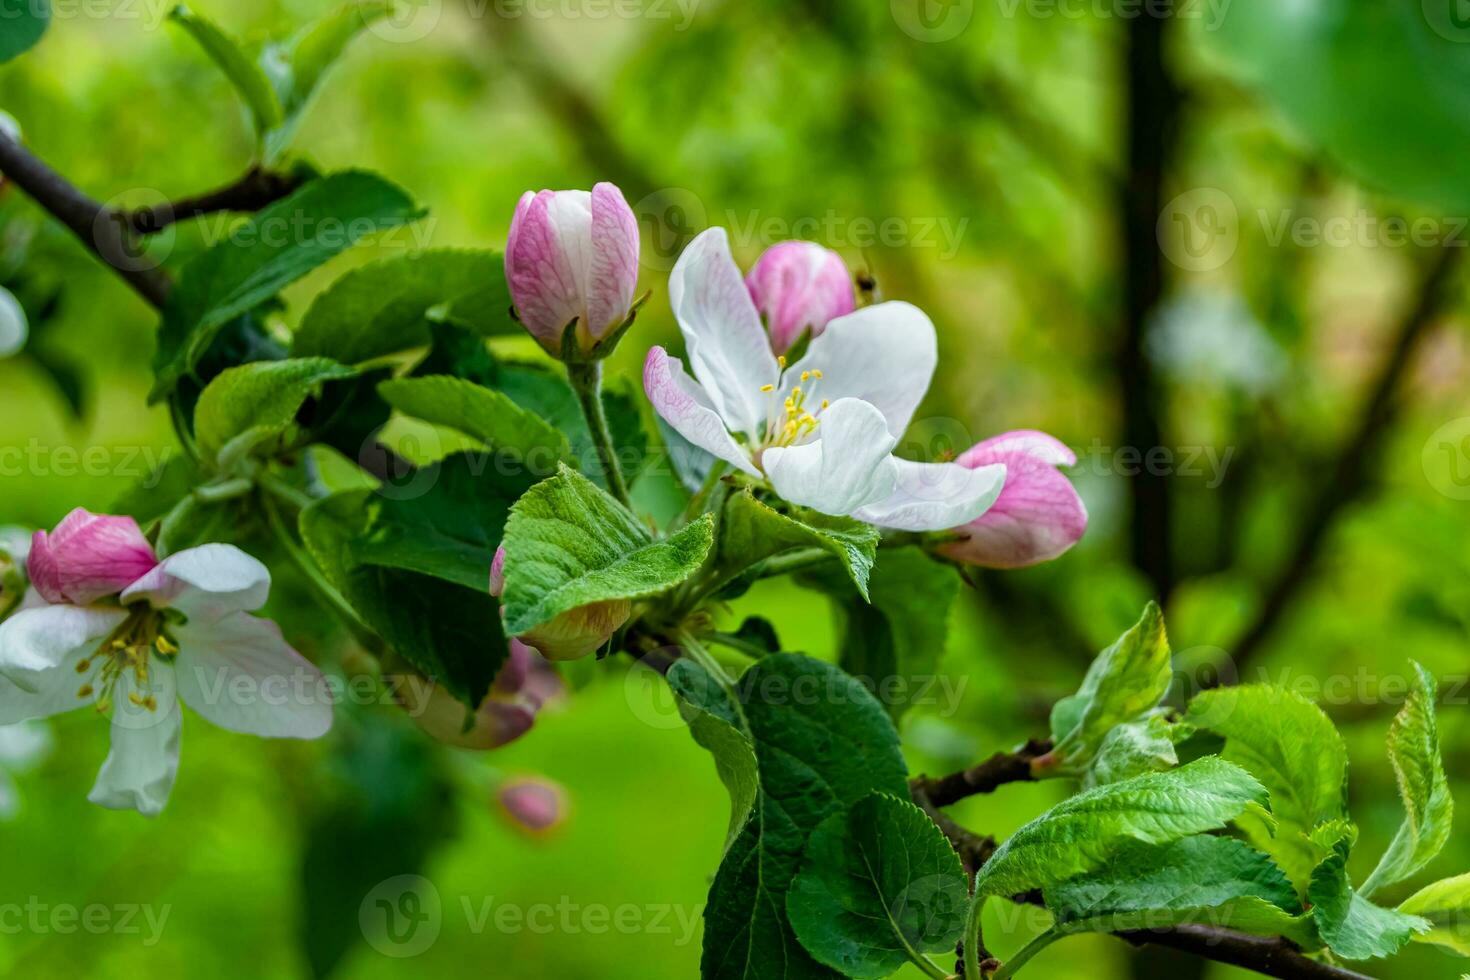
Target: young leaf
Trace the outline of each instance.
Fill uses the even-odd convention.
[[[401,189],[374,174],[348,171],[317,179],[240,223],[228,236],[186,263],[164,309],[154,361],[155,381],[149,402],[157,402],[173,390],[182,375],[190,371],[222,325],[272,297],[276,292],[349,247],[366,234],[415,220],[424,214]]]
[[[199,398],[194,411],[194,430],[201,452],[206,459],[216,460],[225,446],[242,437],[252,445],[285,431],[312,392],[328,380],[348,378],[355,374],[354,370],[325,358],[307,358],[279,361],[259,361],[227,369],[211,381]]]
[[[1413,936],[1417,940],[1439,946],[1470,958],[1470,873],[1429,884],[1397,907],[1399,912],[1420,917],[1430,922],[1430,930]]]
[[[1249,804],[1265,805],[1267,790],[1246,771],[1217,757],[1206,757],[1175,770],[1144,775],[1098,787],[1068,799],[1019,830],[1000,847],[977,875],[976,894],[1009,896],[1037,888],[1048,888],[1076,875],[1099,868],[1110,861],[1119,847],[1133,841],[1160,844],[1220,828],[1240,815]]]
[[[1320,935],[1331,950],[1346,959],[1357,960],[1389,956],[1397,952],[1415,933],[1427,933],[1432,925],[1418,916],[1376,905],[1353,889],[1347,871],[1347,860],[1355,837],[1354,833],[1339,834],[1329,854],[1312,873],[1308,896]]]
[[[550,474],[570,454],[565,437],[539,417],[518,407],[505,395],[463,379],[443,375],[390,380],[379,385],[379,393],[391,406],[408,415],[456,430],[480,440],[499,454],[489,465],[502,470],[513,470],[519,474],[542,476]]]
[[[748,488],[731,496],[725,506],[720,535],[719,561],[728,568],[748,567],[782,552],[804,548],[817,548],[831,553],[842,565],[865,600],[868,596],[868,578],[876,557],[879,534],[876,528],[852,519],[802,511],[790,516],[782,514],[756,499]]]
[[[38,42],[48,26],[51,15],[50,0],[3,0],[0,4],[5,29],[0,32],[0,63],[7,62],[28,50]]]
[[[1379,887],[1403,881],[1423,868],[1438,854],[1448,840],[1452,828],[1453,802],[1441,755],[1435,709],[1439,686],[1434,676],[1419,664],[1414,663],[1418,682],[1394,720],[1388,738],[1390,756],[1406,811],[1405,820],[1376,868],[1361,888],[1364,897],[1373,894]]]
[[[1141,720],[1118,725],[1108,733],[1083,778],[1084,788],[1118,781],[1149,772],[1167,770],[1179,764],[1175,745],[1193,733],[1193,727],[1185,724],[1171,724],[1162,713],[1154,713]]]
[[[666,540],[657,540],[625,507],[584,477],[563,465],[557,474],[535,485],[513,507],[505,532],[506,580],[503,596],[507,632],[518,636],[562,613],[584,605],[607,600],[640,598],[660,593],[684,581],[702,565],[713,544],[713,518],[710,514],[684,527]]]
[[[939,828],[911,802],[875,792],[819,824],[807,843],[801,867],[786,897],[786,909],[798,940],[814,958],[850,978],[881,978],[892,974],[907,961],[923,963],[926,953],[951,953],[963,931],[968,892],[964,871],[954,850]]]
[[[1260,685],[1219,688],[1199,695],[1191,703],[1184,721],[1226,738],[1223,757],[1245,768],[1262,781],[1270,793],[1272,815],[1281,826],[1278,831],[1253,818],[1242,821],[1242,827],[1256,846],[1270,854],[1301,888],[1323,855],[1306,836],[1321,824],[1346,816],[1344,788],[1347,771],[1346,745],[1329,718],[1315,704],[1292,692]]]
[[[1167,692],[1172,680],[1171,656],[1161,610],[1156,603],[1149,602],[1139,621],[1094,660],[1077,693],[1059,702],[1053,709],[1052,726],[1055,745],[1052,755],[1057,762],[1054,774],[1080,775],[1088,768],[1110,731],[1117,725],[1138,720],[1156,707]]]
[[[701,975],[708,980],[762,980],[774,976],[792,980],[835,980],[836,974],[812,959],[796,939],[786,915],[786,897],[809,835],[823,820],[876,791],[897,796],[907,793],[906,772],[895,730],[882,709],[862,685],[832,665],[794,654],[780,653],[764,657],[735,684],[734,717],[755,753],[759,790],[744,827],[727,850],[710,891],[706,913]],[[680,697],[708,695],[701,706],[712,715],[720,711],[713,700],[713,684],[684,685]]]
[[[211,21],[181,4],[174,7],[168,16],[189,34],[224,73],[244,100],[254,120],[257,138],[262,140],[266,133],[281,123],[283,117],[281,105],[269,79],[259,66],[246,55],[239,42]]]
[[[495,251],[441,248],[376,260],[345,273],[311,303],[292,339],[292,353],[296,356],[327,356],[348,364],[372,360],[431,343],[426,316],[432,312],[464,325],[479,336],[489,336],[515,328],[509,318],[510,298],[505,282],[503,258]]]

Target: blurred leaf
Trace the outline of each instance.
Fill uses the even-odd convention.
[[[1269,796],[1265,787],[1244,770],[1217,757],[1206,757],[1179,769],[1144,775],[1088,790],[1061,803],[1023,827],[1002,844],[977,875],[975,894],[1009,896],[1037,888],[1047,889],[1077,875],[1103,867],[1113,860],[1119,848],[1137,841],[1161,845],[1188,836],[1222,828],[1252,804],[1265,805]]]
[[[666,540],[657,540],[626,508],[579,474],[563,465],[556,475],[538,483],[515,503],[505,530],[506,579],[503,597],[507,632],[517,636],[563,613],[588,604],[615,599],[634,599],[654,595],[678,585],[699,569],[713,545],[713,518],[710,514],[684,527]]]
[[[292,353],[297,356],[327,356],[348,364],[376,359],[430,343],[428,316],[432,310],[484,337],[506,332],[495,319],[496,294],[504,294],[498,312],[508,323],[509,295],[505,285],[503,258],[495,251],[444,248],[375,260],[345,273],[312,301],[292,340]]]
[[[167,514],[182,498],[206,480],[206,476],[185,453],[166,451],[161,461],[147,474],[115,500],[109,512],[133,517],[143,527]]]
[[[952,953],[963,932],[969,889],[959,858],[941,830],[913,803],[875,792],[818,825],[807,842],[800,869],[786,897],[786,909],[798,939],[813,957],[849,978],[886,978],[907,962],[923,962],[923,953]]]
[[[493,387],[498,370],[498,365],[481,337],[453,322],[441,322],[429,320],[427,325],[431,340],[428,353],[413,369],[414,376],[449,375],[467,380],[485,387]]]
[[[420,218],[424,212],[398,187],[373,174],[361,171],[345,171],[315,180],[245,220],[225,238],[186,263],[163,311],[154,363],[156,379],[149,401],[154,403],[173,390],[181,376],[190,371],[225,322],[270,299],[278,291],[346,249],[368,233],[397,226]]]
[[[199,398],[194,411],[194,432],[202,454],[209,460],[218,460],[228,446],[245,450],[282,433],[291,425],[308,397],[326,381],[350,378],[356,371],[326,358],[301,358],[278,361],[262,361],[227,369],[210,382]]]
[[[41,38],[50,22],[51,14],[50,0],[0,0],[0,21],[4,26],[4,30],[0,30],[0,63],[7,62],[33,47]]]
[[[265,135],[282,121],[282,108],[270,81],[256,63],[249,59],[238,42],[210,20],[195,13],[183,4],[173,7],[168,17],[189,34],[224,73],[244,100],[254,119],[257,139],[264,139]]]
[[[1405,808],[1405,820],[1376,868],[1361,888],[1364,897],[1373,894],[1379,887],[1403,881],[1425,867],[1444,848],[1452,830],[1454,806],[1441,755],[1435,707],[1439,687],[1434,676],[1418,663],[1414,663],[1418,683],[1395,718],[1388,737],[1389,753]]]
[[[1432,883],[1413,895],[1398,907],[1399,912],[1425,918],[1430,924],[1430,929],[1411,938],[1440,946],[1470,958],[1470,873]]]
[[[29,356],[58,391],[74,419],[79,420],[84,417],[86,401],[83,375],[78,365],[70,359],[54,352],[45,344],[34,344],[24,352]]]
[[[1346,959],[1357,960],[1388,956],[1398,951],[1415,933],[1428,932],[1431,923],[1416,916],[1376,905],[1352,889],[1347,870],[1347,861],[1355,834],[1346,833],[1339,836],[1326,859],[1313,871],[1308,896],[1320,934],[1331,950]]]
[[[569,453],[565,437],[535,414],[517,407],[506,395],[463,379],[440,375],[389,380],[377,386],[379,393],[391,406],[404,414],[453,429],[480,440],[490,449],[499,451],[495,459],[486,462],[496,469],[512,469],[521,474],[545,474],[567,457]]]
[[[834,517],[811,511],[799,510],[790,515],[782,514],[756,499],[748,488],[731,495],[726,503],[720,529],[719,560],[724,568],[733,569],[754,565],[780,553],[805,548],[817,548],[828,552],[839,561],[864,599],[868,599],[868,578],[877,554],[879,534],[876,528],[850,518]]]

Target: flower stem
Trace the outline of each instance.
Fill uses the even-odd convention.
[[[703,668],[727,690],[734,690],[734,681],[715,657],[687,630],[681,630],[676,633],[674,638],[694,662]]]
[[[631,509],[631,499],[618,462],[601,397],[602,366],[600,361],[572,362],[566,364],[570,384],[576,393],[610,492],[622,503]]]
[[[273,495],[284,496],[276,486],[278,481],[261,482],[261,486],[270,492],[260,495],[261,505],[273,534],[282,548],[327,604],[353,634],[371,650],[381,650],[381,645],[351,606],[336,588],[327,581],[324,575],[298,542],[281,514]],[[373,642],[365,642],[370,635]]]
[[[686,524],[710,509],[709,504],[729,464],[723,460],[713,460],[705,480],[698,491],[691,499],[680,519],[680,524]]]
[[[1048,946],[1067,935],[1064,931],[1054,928],[1041,933],[1001,966],[992,976],[992,980],[1009,980],[1032,958]],[[967,935],[966,956],[969,957],[969,939]],[[967,961],[967,976],[969,972],[968,959]]]

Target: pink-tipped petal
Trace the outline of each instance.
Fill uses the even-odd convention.
[[[829,321],[855,310],[855,294],[850,274],[839,255],[812,242],[792,240],[776,243],[763,253],[747,277],[746,285],[758,310],[765,315],[772,348],[778,354],[785,353],[805,330],[811,329],[813,336],[820,335]]]
[[[730,434],[703,387],[687,375],[681,363],[659,346],[650,350],[645,363],[643,379],[646,393],[656,412],[676,431],[691,443],[752,476],[760,475],[747,454]]]
[[[636,292],[640,243],[637,219],[617,186],[606,181],[595,185],[591,193],[591,248],[587,298],[587,328],[593,340],[600,340],[608,331],[622,323],[627,317]]]
[[[77,507],[50,533],[36,531],[27,564],[31,583],[48,602],[86,604],[121,591],[150,570],[158,563],[154,552],[133,518],[94,514]]]
[[[1082,537],[1087,525],[1087,511],[1073,485],[1055,466],[1075,463],[1075,455],[1065,445],[1041,432],[1020,431],[1001,435],[978,444],[958,459],[964,465],[975,468],[999,463],[1006,465],[1006,480],[998,500],[983,516],[959,529],[966,538],[943,547],[940,551],[953,559],[987,567],[1018,568],[1058,558]]]
[[[508,239],[505,260],[506,277],[516,311],[524,327],[553,355],[560,354],[562,332],[571,320],[585,315],[585,264],[579,266],[570,251],[576,245],[562,239],[571,224],[567,217],[572,209],[557,200],[557,192],[541,191],[519,202]]]
[[[504,592],[504,568],[506,556],[504,546],[498,547],[493,557],[490,569],[488,589],[490,595],[497,598]]]

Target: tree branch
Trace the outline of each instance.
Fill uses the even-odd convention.
[[[296,174],[268,171],[256,166],[231,183],[211,191],[146,208],[116,212],[117,217],[138,234],[145,235],[157,233],[175,222],[222,211],[255,212],[289,195],[304,183],[303,178]]]
[[[1259,937],[1203,925],[1180,925],[1165,930],[1118,933],[1119,937],[1136,946],[1145,944],[1161,946],[1209,960],[1246,969],[1279,980],[1373,980],[1366,975],[1338,966],[1311,959],[1285,939]]]
[[[1032,739],[1015,752],[998,752],[985,761],[967,769],[936,779],[921,775],[911,781],[911,792],[922,795],[935,807],[945,807],[973,795],[990,793],[1002,785],[1017,782],[1032,781],[1031,763],[1052,750],[1051,741]]]
[[[109,210],[77,188],[18,142],[0,133],[0,171],[71,231],[84,245],[149,303],[156,308],[162,307],[172,287],[172,281],[165,271],[142,258],[141,248],[130,228]]]
[[[1264,590],[1265,599],[1257,617],[1234,644],[1233,655],[1237,674],[1257,652],[1312,573],[1329,530],[1344,507],[1367,491],[1371,483],[1370,464],[1397,413],[1396,397],[1403,378],[1423,337],[1445,308],[1449,298],[1449,287],[1463,250],[1441,245],[1433,258],[1413,304],[1405,316],[1351,433],[1346,439],[1327,478],[1322,480],[1315,501],[1307,508],[1301,533],[1293,552],[1273,583]]]

